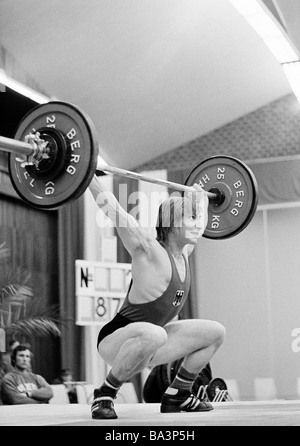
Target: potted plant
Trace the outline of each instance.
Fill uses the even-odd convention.
[[[8,264],[8,259],[10,256],[10,251],[3,242],[0,246],[0,328],[4,330],[7,336],[15,337],[16,335],[23,336],[35,336],[42,337],[51,335],[60,336],[61,332],[59,326],[60,322],[57,313],[57,309],[54,307],[40,309],[39,301],[34,296],[33,291],[29,285],[30,275],[19,269],[12,271]]]

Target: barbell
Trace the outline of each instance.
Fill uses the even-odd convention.
[[[210,239],[227,239],[240,233],[252,220],[257,208],[257,184],[254,174],[246,164],[236,158],[228,156],[214,156],[198,164],[189,175],[184,184],[175,183],[104,164],[98,158],[99,143],[98,136],[93,123],[87,114],[75,105],[57,101],[53,101],[38,106],[31,110],[20,122],[13,139],[0,136],[0,150],[9,152],[8,166],[12,185],[20,197],[33,207],[45,210],[55,210],[80,197],[86,190],[96,172],[101,171],[165,186],[182,192],[191,191],[193,184],[198,183],[209,197],[208,224],[203,236]]]

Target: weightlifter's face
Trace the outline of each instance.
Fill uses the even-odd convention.
[[[195,205],[195,203],[191,200],[186,200],[184,206],[184,210],[181,219],[177,221],[177,234],[184,239],[187,244],[196,244],[198,240],[203,234],[207,224],[207,204],[205,200],[203,200]]]

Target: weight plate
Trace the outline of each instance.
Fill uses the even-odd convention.
[[[258,188],[256,179],[253,173],[248,166],[238,159],[228,156],[214,156],[202,162],[191,172],[186,181],[185,184],[189,186],[198,183],[204,190],[213,192],[220,191],[223,197],[218,203],[210,199],[208,210],[208,223],[205,231],[203,237],[211,239],[226,239],[234,236],[238,234],[248,226],[255,214],[257,208],[258,198]]]
[[[52,128],[58,130],[65,140],[67,148],[67,155],[63,154],[63,158],[59,163],[59,172],[53,172],[53,176],[49,176],[45,179],[42,173],[40,179],[36,170],[30,176],[30,168],[21,165],[27,159],[11,153],[9,157],[9,170],[12,183],[15,189],[22,199],[34,207],[46,210],[54,210],[80,197],[89,185],[96,171],[99,145],[96,131],[92,122],[85,112],[71,104],[57,101],[53,101],[36,107],[27,114],[20,123],[15,135],[15,139],[23,141],[28,134],[37,132],[41,129],[45,132],[45,128],[49,128],[49,134]],[[58,140],[58,156],[62,147]]]
[[[214,401],[215,398],[221,390],[222,391],[227,390],[227,386],[224,380],[220,378],[214,378],[209,384],[206,389],[207,395],[210,401]]]

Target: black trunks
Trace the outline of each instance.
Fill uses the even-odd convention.
[[[98,347],[100,343],[104,338],[118,329],[126,326],[132,322],[131,320],[117,313],[115,317],[109,322],[102,327],[100,331],[98,336],[97,347]]]

